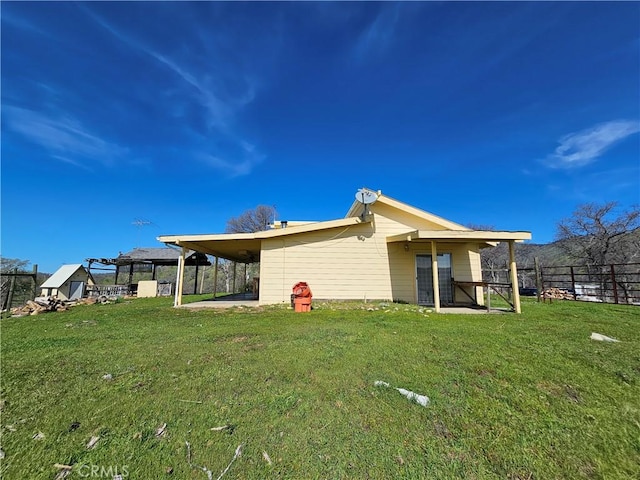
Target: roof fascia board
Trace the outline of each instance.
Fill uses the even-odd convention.
[[[184,235],[165,235],[157,237],[160,242],[178,245],[180,241],[189,242],[211,241],[222,240],[251,240],[255,239],[255,233],[234,233],[232,234],[206,234]]]
[[[351,217],[356,216],[357,209],[363,204],[357,200],[354,200],[345,217]]]
[[[498,242],[511,240],[516,241],[531,240],[531,233],[524,231],[489,231],[467,230],[463,231],[415,230],[406,233],[388,236],[386,239],[387,243],[416,240],[421,239],[444,240],[478,240],[486,242]]]
[[[291,235],[335,228],[356,225],[362,223],[367,223],[371,221],[370,217],[363,220],[358,217],[350,217],[341,219],[314,223],[277,229],[258,232],[255,234],[258,239],[270,238],[288,235]]]
[[[354,225],[362,223],[367,223],[371,221],[371,216],[363,220],[358,217],[350,217],[348,218],[340,219],[322,222],[318,222],[278,229],[269,230],[252,233],[213,234],[193,235],[167,235],[156,237],[160,242],[178,245],[182,244],[185,245],[191,242],[226,241],[235,240],[257,240],[304,233]]]

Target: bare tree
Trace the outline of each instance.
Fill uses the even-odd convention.
[[[603,204],[588,203],[578,206],[573,215],[560,221],[557,226],[556,238],[560,241],[559,245],[569,256],[588,265],[604,265],[610,263],[627,263],[640,260],[640,252],[638,248],[638,236],[640,232],[640,207],[636,206],[624,211],[619,211],[616,201]]]
[[[226,230],[227,233],[251,233],[265,230],[269,227],[267,226],[273,221],[276,211],[274,206],[259,205],[255,208],[244,212],[237,217],[233,217],[227,221]]]

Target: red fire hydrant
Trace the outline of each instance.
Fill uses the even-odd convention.
[[[292,299],[295,312],[308,312],[311,310],[312,296],[311,290],[306,282],[299,282],[293,286],[293,290]]]

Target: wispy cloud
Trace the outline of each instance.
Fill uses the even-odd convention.
[[[640,121],[617,120],[600,124],[584,130],[566,135],[559,140],[559,145],[552,154],[548,155],[543,161],[548,167],[568,169],[582,167],[595,161],[615,144],[633,134],[640,132]]]
[[[8,128],[49,151],[52,157],[69,164],[87,168],[86,161],[96,161],[104,165],[113,165],[115,160],[127,154],[127,149],[102,138],[87,128],[78,120],[69,116],[62,116],[54,114],[48,115],[42,112],[6,104],[3,108],[4,121]]]
[[[232,178],[246,175],[252,172],[253,169],[265,159],[265,156],[258,151],[255,146],[245,141],[239,140],[229,152],[227,148],[225,152],[213,153],[208,153],[206,148],[202,148],[192,154],[200,163],[226,172],[228,176]],[[210,151],[215,151],[215,148],[211,148]]]
[[[200,142],[200,150],[193,153],[194,158],[200,161],[206,159],[205,163],[232,176],[248,174],[251,170],[263,157],[252,146],[252,152],[243,152],[239,158],[235,158],[238,151],[244,151],[249,143],[236,133],[235,122],[237,114],[255,98],[256,82],[248,72],[242,71],[229,65],[223,67],[208,59],[204,60],[195,55],[191,62],[185,60],[181,61],[135,38],[130,34],[117,27],[84,5],[82,9],[97,23],[126,45],[148,56],[180,80],[179,86],[175,94],[183,95],[182,100],[203,112],[203,130],[208,130],[208,137],[223,137],[226,144],[234,144],[231,152],[221,152],[206,141]],[[195,67],[199,62],[209,67],[199,69]],[[222,160],[222,158],[234,156],[235,160]],[[234,91],[230,92],[226,85],[233,85]],[[184,125],[185,130],[191,128]]]
[[[375,18],[360,35],[354,47],[354,56],[359,61],[365,60],[368,56],[385,52],[390,46],[394,38],[398,21],[399,21],[401,4],[396,4],[389,8],[383,7]]]
[[[202,154],[200,158],[203,164],[222,170],[226,171],[230,178],[241,176],[249,174],[257,163],[254,159],[245,159],[239,162],[224,159],[214,155],[206,154]]]
[[[36,25],[30,22],[23,18],[18,17],[13,14],[5,7],[3,7],[2,15],[1,19],[3,23],[22,29],[30,31],[44,36],[50,37],[52,36],[40,28]]]

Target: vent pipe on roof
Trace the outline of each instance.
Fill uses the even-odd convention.
[[[288,225],[288,221],[282,220],[281,221],[281,228],[287,228]]]

